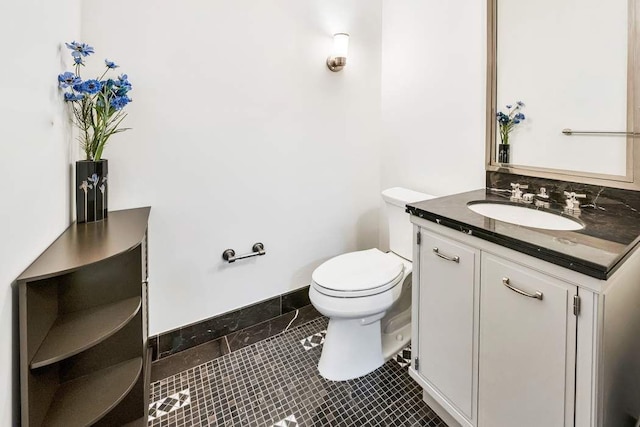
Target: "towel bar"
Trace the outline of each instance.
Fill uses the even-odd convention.
[[[617,131],[579,131],[573,130],[569,128],[562,129],[562,134],[569,136],[576,134],[582,134],[605,135],[614,135],[631,136],[635,137],[640,135],[640,133],[635,132]]]

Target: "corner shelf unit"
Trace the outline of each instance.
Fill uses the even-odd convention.
[[[151,353],[148,349],[147,269],[147,224],[150,211],[149,207],[111,212],[105,221],[72,225],[17,279],[19,292],[20,366],[22,426],[80,426],[147,425]]]

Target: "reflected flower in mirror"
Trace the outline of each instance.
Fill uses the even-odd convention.
[[[510,134],[518,124],[525,120],[525,116],[520,110],[525,106],[523,102],[519,101],[514,105],[506,105],[506,113],[501,111],[496,114],[496,118],[499,125],[501,142],[503,144],[509,144],[509,138]]]

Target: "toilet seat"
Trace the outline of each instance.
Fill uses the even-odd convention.
[[[394,287],[402,281],[405,268],[404,264],[397,256],[383,252],[375,248],[367,250],[348,253],[330,259],[317,268],[312,275],[312,286],[323,295],[345,298],[365,297],[381,293]]]

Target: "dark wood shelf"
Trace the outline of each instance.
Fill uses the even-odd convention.
[[[150,207],[108,212],[108,218],[100,222],[72,224],[17,278],[20,340],[20,365],[21,427],[60,426],[119,426],[148,417],[149,370],[150,366],[148,344],[148,283],[147,231]]]
[[[67,427],[78,426],[85,426],[93,424],[105,415],[119,403],[126,396],[136,383],[142,370],[142,357],[138,357],[62,384],[57,390],[45,418],[43,425]]]
[[[150,207],[109,212],[107,219],[97,222],[78,224],[73,224],[39,257],[18,277],[17,281],[30,281],[43,279],[73,271],[96,262],[105,260],[132,249],[141,242],[146,231]]]
[[[99,343],[108,338],[124,327],[139,312],[142,301],[141,297],[133,297],[124,300],[66,314],[57,318],[32,360],[30,366],[32,370],[49,365],[75,355]]]

